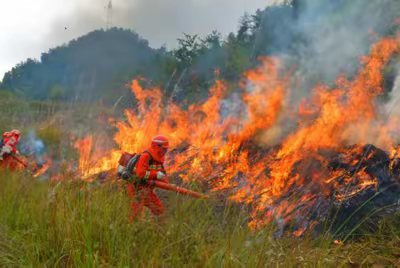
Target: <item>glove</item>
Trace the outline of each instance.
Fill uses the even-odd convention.
[[[4,153],[8,153],[8,154],[12,152],[12,147],[8,145],[6,145],[2,148],[2,152]]]
[[[1,149],[0,154],[0,160],[3,160],[3,156],[6,154],[10,154],[12,151],[12,147],[8,145],[4,145]]]
[[[163,173],[159,171],[158,173],[157,171],[157,176],[155,177],[159,180],[164,179],[166,175]]]
[[[147,179],[143,178],[138,181],[139,185],[146,186],[144,185],[149,185],[149,182],[151,182]]]

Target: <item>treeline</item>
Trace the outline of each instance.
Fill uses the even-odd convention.
[[[116,28],[106,30],[97,30],[41,55],[40,61],[29,59],[19,64],[6,73],[0,85],[0,89],[28,98],[40,100],[46,99],[83,101],[102,100],[108,103],[115,103],[118,99],[122,99],[122,104],[131,104],[132,100],[125,87],[134,77],[143,76],[149,85],[156,85],[162,88],[168,98],[177,101],[189,100],[189,102],[207,97],[208,89],[216,79],[224,79],[236,84],[242,72],[257,65],[259,56],[274,55],[282,57],[288,66],[296,66],[310,84],[318,80],[329,80],[340,72],[346,71],[350,73],[356,69],[359,55],[366,53],[370,43],[374,42],[371,32],[378,36],[393,35],[398,29],[396,19],[400,11],[400,0],[291,0],[259,10],[254,14],[246,14],[240,19],[237,32],[231,33],[224,39],[216,30],[204,37],[185,34],[178,41],[179,45],[176,49],[168,50],[164,47],[157,49],[151,48],[147,41],[131,30]]]

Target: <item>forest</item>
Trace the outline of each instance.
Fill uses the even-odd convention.
[[[162,88],[167,99],[182,103],[186,101],[190,103],[207,98],[208,94],[207,89],[217,80],[221,79],[229,82],[231,91],[236,90],[236,85],[244,71],[254,68],[260,63],[259,58],[265,56],[275,56],[283,59],[286,71],[295,67],[295,74],[302,79],[300,88],[304,88],[318,82],[331,83],[341,73],[351,76],[359,66],[359,56],[366,53],[371,43],[380,37],[394,35],[399,25],[395,23],[396,17],[400,12],[400,3],[395,0],[372,0],[366,3],[362,0],[328,0],[322,1],[293,0],[269,6],[252,14],[245,14],[240,18],[236,32],[223,37],[216,29],[206,36],[183,33],[176,48],[168,49],[164,46],[160,48],[151,48],[147,40],[131,30],[119,28],[103,29],[96,30],[42,54],[40,60],[29,59],[19,64],[6,73],[0,84],[0,94],[12,94],[26,99],[41,100],[62,100],[80,102],[102,101],[112,105],[123,96],[121,106],[130,106],[134,100],[127,92],[126,87],[134,78],[143,76],[146,86],[157,86]],[[393,71],[389,67],[386,73],[386,88],[390,89],[394,79]],[[352,46],[347,45],[342,47],[340,39],[348,39]]]

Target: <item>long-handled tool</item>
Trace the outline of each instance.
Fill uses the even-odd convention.
[[[37,165],[39,166],[35,168],[32,168],[26,163],[20,159],[16,156],[15,155],[11,155],[13,159],[14,159],[19,163],[29,170],[34,176],[35,177],[44,173],[47,169],[47,168],[43,170],[39,173],[38,171],[42,169],[45,166],[41,165]]]
[[[208,199],[209,197],[200,193],[183,188],[177,186],[173,184],[166,183],[159,181],[155,180],[157,181],[152,181],[151,184],[156,187],[159,188],[167,190],[171,190],[179,193],[185,195],[189,195],[193,197],[205,199]]]
[[[117,173],[118,177],[124,180],[130,181],[136,184],[141,184],[143,183],[148,185],[166,190],[174,191],[181,194],[191,196],[197,198],[208,199],[209,197],[200,193],[183,188],[179,187],[175,185],[156,180],[146,181],[140,181],[134,174],[134,167],[140,156],[140,155],[135,154],[123,153],[119,161],[118,171]]]
[[[28,164],[27,164],[16,156],[15,155],[11,155],[13,159],[14,159],[25,167],[32,171],[29,167]]]

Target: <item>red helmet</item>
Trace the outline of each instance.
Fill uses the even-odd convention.
[[[169,145],[168,139],[163,135],[156,135],[152,140],[151,147],[149,150],[150,154],[152,154],[153,158],[158,161],[163,162],[165,157],[166,152],[168,151]]]
[[[20,137],[20,131],[18,130],[12,130],[11,135],[11,136],[16,138],[17,141],[19,141]]]

